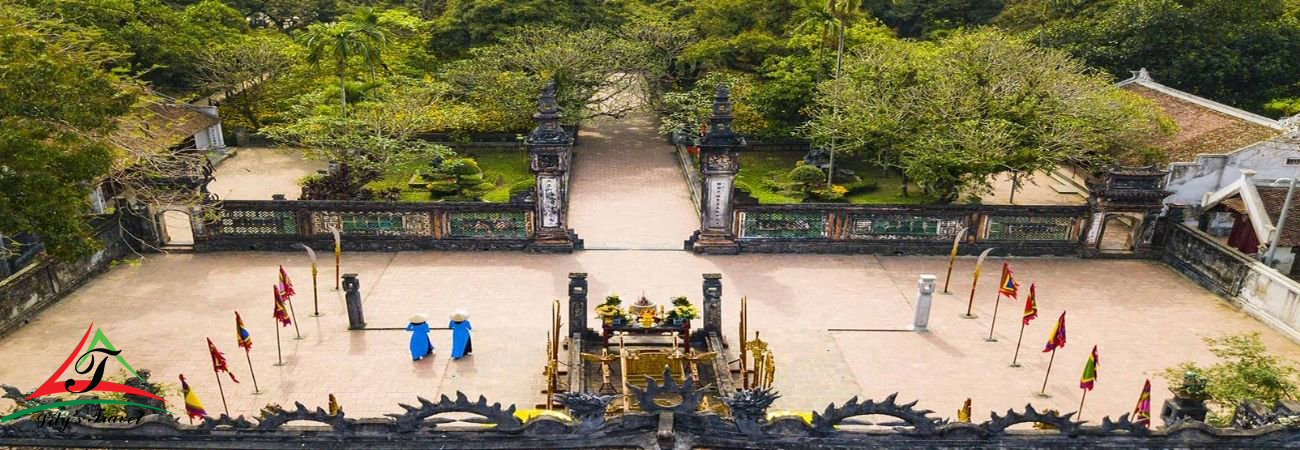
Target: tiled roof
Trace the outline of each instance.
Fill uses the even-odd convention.
[[[1156,83],[1144,70],[1137,73],[1134,77],[1116,84],[1120,87],[1152,101],[1172,119],[1178,128],[1176,133],[1158,144],[1170,162],[1191,161],[1199,154],[1224,154],[1279,135],[1283,127],[1280,122]]]
[[[213,125],[220,123],[220,119],[195,107],[159,95],[144,96],[144,100],[130,112],[118,119],[117,128],[110,137],[111,141],[118,146],[126,147],[137,152],[150,150],[163,151],[182,143],[193,135]]]

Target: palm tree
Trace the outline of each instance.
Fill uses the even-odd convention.
[[[298,38],[308,51],[307,61],[317,68],[325,61],[333,63],[335,74],[338,78],[341,105],[345,113],[347,107],[346,78],[349,59],[353,56],[359,56],[363,65],[369,69],[373,78],[374,68],[382,65],[382,51],[387,44],[387,32],[378,22],[378,17],[366,7],[341,21],[325,24],[313,24]]]
[[[845,43],[845,31],[849,24],[861,16],[861,0],[807,0],[800,12],[804,19],[794,30],[801,31],[816,27],[821,29],[824,39],[830,41],[832,37],[836,39],[836,63],[833,77],[838,78],[842,70],[842,62]],[[827,181],[828,188],[832,185],[833,181],[836,140],[832,138],[828,168]]]

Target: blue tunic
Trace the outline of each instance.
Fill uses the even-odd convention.
[[[469,321],[453,321],[449,322],[449,327],[453,332],[453,344],[451,357],[458,359],[467,354],[472,353],[472,347],[470,333],[472,327]]]
[[[429,336],[430,328],[427,323],[418,323],[420,324],[410,323],[406,328],[407,331],[413,331],[410,341],[410,350],[412,354],[413,360],[418,360],[432,353],[433,349]]]

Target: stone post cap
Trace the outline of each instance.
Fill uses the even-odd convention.
[[[721,279],[722,275],[719,273],[707,273],[703,274],[703,279],[707,279],[712,280]]]
[[[935,282],[936,278],[937,278],[936,275],[930,274],[921,274],[919,277],[919,281],[922,282],[927,282],[931,283]]]
[[[572,272],[567,275],[571,279],[584,279],[587,277],[587,273],[583,272]]]
[[[346,273],[342,275],[342,278],[356,278],[358,275],[354,273]]]

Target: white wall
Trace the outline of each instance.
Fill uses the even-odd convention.
[[[1287,158],[1300,158],[1300,138],[1280,137],[1251,145],[1228,154],[1219,155],[1215,154],[1199,155],[1195,162],[1177,162],[1170,165],[1167,188],[1175,193],[1165,199],[1166,203],[1181,205],[1199,206],[1204,194],[1217,191],[1224,186],[1240,178],[1240,168],[1256,170],[1256,179],[1273,179],[1294,177],[1300,174],[1300,166],[1289,166],[1285,165]]]
[[[1300,284],[1259,262],[1255,262],[1243,280],[1241,292],[1237,296],[1238,301],[1245,311],[1295,341],[1300,342]]]

